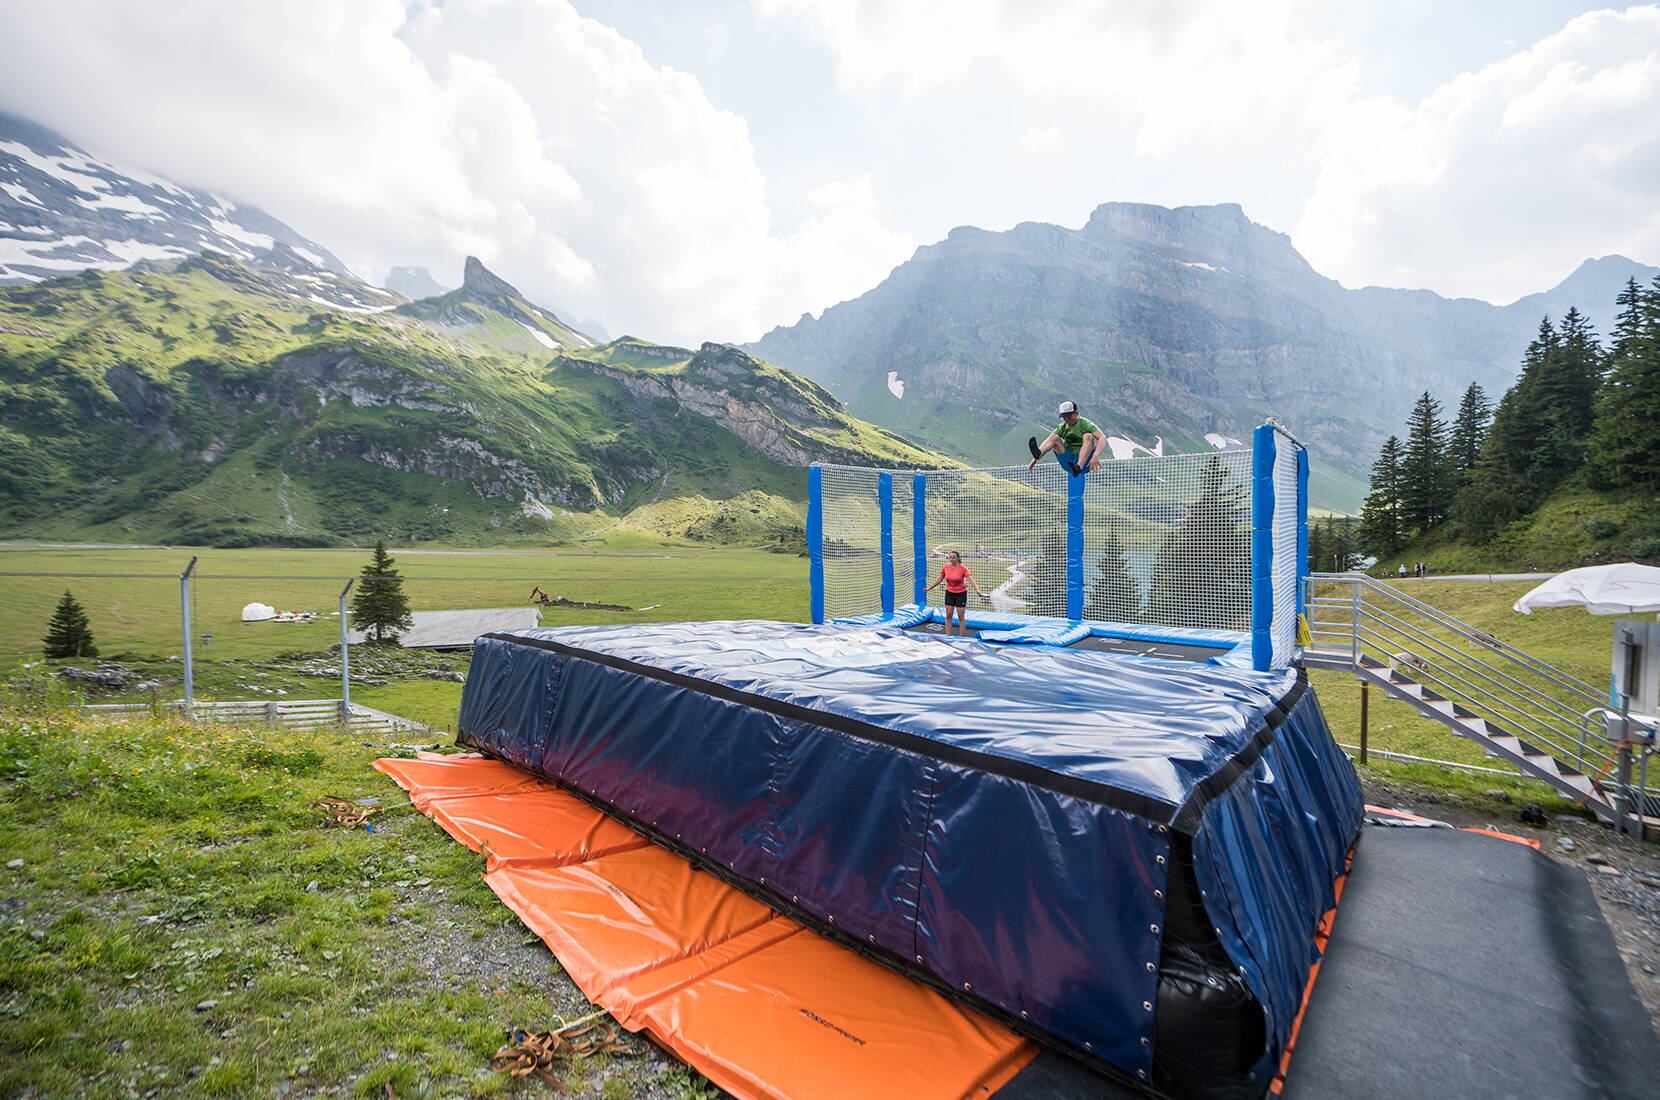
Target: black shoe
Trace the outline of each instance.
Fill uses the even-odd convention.
[[[1028,439],[1028,446],[1034,460],[1038,460],[1042,458],[1042,453],[1035,436]]]

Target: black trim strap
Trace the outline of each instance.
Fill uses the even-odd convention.
[[[556,641],[501,633],[483,634],[484,639],[546,650],[656,681],[780,717],[841,732],[858,739],[1010,779],[1066,796],[1114,809],[1189,832],[1196,829],[1204,807],[1254,765],[1307,687],[1306,678],[1300,675],[1295,688],[1282,697],[1268,715],[1264,726],[1240,752],[1195,788],[1179,808],[1163,800],[1062,773],[1029,762],[970,749],[823,710],[819,710],[625,658]]]

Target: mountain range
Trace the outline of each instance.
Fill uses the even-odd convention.
[[[857,415],[973,463],[991,465],[1022,461],[1026,437],[1047,432],[1059,399],[1073,399],[1110,437],[1119,456],[1154,448],[1199,450],[1241,439],[1264,418],[1275,417],[1308,443],[1314,457],[1313,503],[1349,512],[1357,509],[1369,465],[1386,436],[1400,432],[1412,402],[1427,390],[1452,409],[1472,381],[1496,399],[1517,375],[1522,352],[1544,313],[1559,316],[1570,305],[1607,324],[1615,295],[1629,276],[1645,282],[1660,271],[1618,256],[1588,261],[1556,288],[1503,307],[1416,290],[1348,289],[1314,271],[1284,235],[1253,222],[1235,204],[1175,208],[1110,202],[1097,208],[1081,229],[1027,222],[1002,233],[962,227],[918,251],[869,293],[765,334],[750,350],[823,384]]]
[[[938,467],[951,461],[853,418],[823,388],[723,343],[676,349],[629,337],[601,343],[525,296],[470,256],[458,288],[444,293],[424,271],[408,271],[403,286],[436,292],[413,300],[354,278],[327,250],[251,207],[110,164],[31,124],[3,116],[0,133],[0,299],[0,534],[38,537],[143,540],[216,545],[360,543],[374,537],[500,542],[609,536],[788,544],[803,521],[806,480],[800,468],[815,461]]]

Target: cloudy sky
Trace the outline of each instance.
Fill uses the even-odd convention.
[[[0,0],[0,106],[58,129],[92,151],[262,206],[376,281],[394,264],[423,264],[451,285],[469,252],[560,314],[665,341],[742,340],[870,289],[916,248],[965,223],[998,230],[1029,219],[1078,226],[1102,202],[1241,203],[1252,218],[1286,233],[1317,269],[1347,284],[1419,287],[1501,303],[1555,284],[1585,258],[1614,252],[1660,264],[1660,5],[1601,10],[1553,0],[1432,3],[1428,0],[670,0],[161,0]]]

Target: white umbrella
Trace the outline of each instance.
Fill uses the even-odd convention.
[[[1514,611],[1529,615],[1537,608],[1582,607],[1594,615],[1633,615],[1660,611],[1660,567],[1623,563],[1574,569],[1558,574],[1529,591],[1514,604]]]

